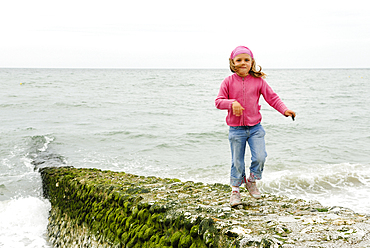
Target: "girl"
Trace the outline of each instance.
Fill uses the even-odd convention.
[[[251,50],[244,46],[238,46],[232,52],[229,59],[230,69],[234,74],[225,78],[221,85],[215,104],[218,109],[229,110],[225,121],[229,127],[229,138],[231,150],[232,160],[230,179],[230,183],[232,187],[232,193],[230,199],[230,205],[235,206],[241,204],[241,199],[239,190],[239,186],[244,183],[251,196],[255,198],[261,198],[260,192],[256,186],[256,180],[261,180],[266,156],[265,143],[264,137],[266,133],[260,123],[262,118],[260,111],[259,99],[261,94],[268,104],[284,115],[294,118],[296,113],[286,107],[279,97],[264,80],[265,76],[261,67],[257,70],[253,54]],[[252,159],[251,157],[250,173],[247,179],[245,172],[245,165],[244,160],[246,143],[247,141],[250,148]]]

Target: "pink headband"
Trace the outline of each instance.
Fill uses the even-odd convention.
[[[245,53],[250,55],[253,60],[253,55],[252,51],[248,48],[244,46],[239,46],[235,48],[232,52],[230,56],[230,59],[234,59],[237,55]]]

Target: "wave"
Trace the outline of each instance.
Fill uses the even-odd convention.
[[[313,165],[309,168],[302,168],[295,170],[286,170],[267,173],[261,185],[261,189],[266,192],[281,195],[286,195],[290,197],[301,198],[308,200],[317,200],[325,205],[331,206],[338,205],[350,208],[355,211],[370,213],[370,204],[367,196],[370,189],[370,170],[368,165],[343,163],[344,164],[317,165]]]
[[[46,241],[46,229],[48,221],[48,217],[51,206],[48,200],[35,197],[21,197],[23,198],[14,199],[7,201],[0,201],[0,243],[0,247],[7,247],[11,248],[24,247],[53,247]]]
[[[50,144],[55,140],[51,135],[36,135],[32,136],[20,137],[7,140],[7,144],[2,151],[0,176],[2,180],[0,187],[0,247],[7,247],[11,248],[22,247],[38,248],[39,247],[48,248],[53,246],[48,243],[46,231],[49,213],[51,207],[50,202],[42,197],[42,184],[40,174],[35,170],[43,164],[52,164],[55,156],[51,156]]]
[[[50,144],[56,139],[51,135],[34,135],[36,136],[31,136],[27,138],[26,144],[26,148],[23,156],[19,154],[19,156],[23,157],[23,163],[28,167],[34,169],[32,170],[37,170],[43,167],[58,166],[65,166],[67,160],[62,156],[52,151],[53,150],[49,148]]]
[[[189,132],[186,134],[187,136],[192,137],[200,141],[201,143],[206,137],[207,139],[212,138],[221,139],[223,140],[228,138],[228,133],[224,131],[211,131],[209,132],[191,132],[191,133]]]
[[[56,102],[52,104],[57,107],[67,108],[80,108],[78,107],[87,108],[101,108],[102,106],[102,104],[100,103],[90,102],[84,101],[80,101],[82,102],[74,102],[76,103],[70,102]]]

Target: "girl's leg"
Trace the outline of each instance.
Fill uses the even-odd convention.
[[[244,160],[245,152],[247,137],[246,129],[243,127],[230,127],[229,132],[229,137],[232,159],[231,171],[230,178],[230,182],[231,186],[239,186],[245,182],[245,164]]]
[[[250,136],[248,140],[248,143],[250,147],[252,157],[251,160],[252,160],[250,168],[250,174],[245,185],[248,190],[250,195],[255,198],[260,198],[261,194],[256,185],[256,180],[260,180],[262,178],[262,174],[264,166],[265,158],[266,160],[267,154],[265,148],[265,142],[264,140],[265,132],[262,126],[259,124],[250,128]]]
[[[253,182],[255,182],[255,180],[261,180],[262,178],[262,174],[264,167],[265,160],[267,156],[266,150],[265,147],[265,131],[262,126],[263,125],[258,124],[255,126],[251,127],[250,132],[250,136],[248,140],[248,142],[251,152],[251,158],[250,175],[248,179],[248,181]]]

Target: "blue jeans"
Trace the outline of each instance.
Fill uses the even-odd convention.
[[[265,139],[264,141],[265,131],[260,123],[254,126],[242,126],[234,127],[230,126],[229,133],[229,138],[231,150],[232,160],[231,172],[230,177],[230,184],[233,186],[240,186],[241,184],[246,182],[245,165],[244,159],[245,155],[246,143],[247,141],[250,148],[251,154],[250,178],[253,180],[261,180],[265,161],[267,155],[265,147]]]

